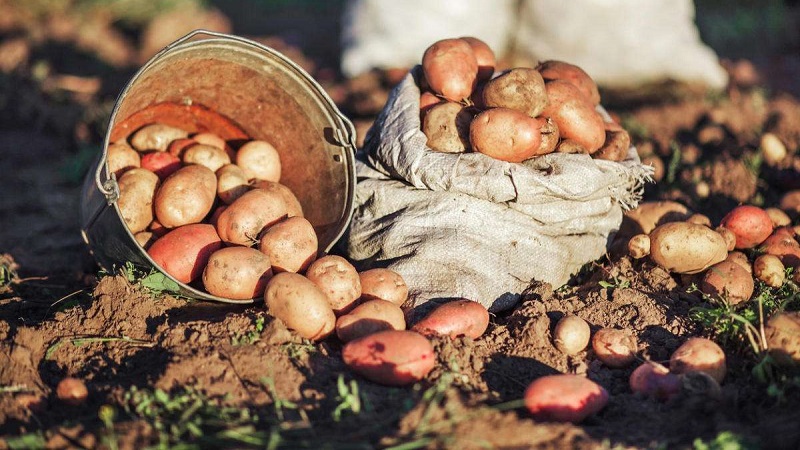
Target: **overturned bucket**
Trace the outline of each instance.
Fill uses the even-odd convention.
[[[355,183],[354,158],[355,146],[355,130],[316,81],[294,62],[272,49],[240,37],[201,30],[197,30],[171,44],[156,55],[139,70],[120,94],[112,112],[101,153],[84,181],[81,203],[81,224],[83,237],[101,267],[111,272],[129,262],[140,268],[157,269],[179,286],[179,294],[199,299],[233,303],[249,303],[253,300],[234,300],[215,296],[180,282],[162,271],[137,242],[125,223],[118,206],[119,187],[107,164],[107,151],[109,144],[125,138],[142,126],[155,122],[179,127],[189,132],[213,132],[227,141],[262,139],[271,142],[279,152],[282,170],[281,183],[290,188],[301,203],[306,217],[316,229],[320,251],[328,251],[342,235],[351,218]]]

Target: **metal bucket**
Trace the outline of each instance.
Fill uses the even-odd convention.
[[[162,271],[136,241],[126,225],[117,204],[119,189],[116,179],[107,168],[107,151],[109,143],[125,138],[139,127],[156,120],[184,128],[190,132],[211,131],[230,141],[247,138],[267,140],[279,150],[282,167],[281,182],[293,191],[302,205],[307,219],[315,226],[321,251],[328,251],[342,235],[351,218],[355,183],[354,156],[356,147],[354,126],[341,113],[319,84],[298,65],[274,50],[241,37],[200,30],[196,30],[163,49],[139,70],[120,94],[111,115],[103,146],[103,150],[84,181],[81,206],[82,235],[100,266],[111,272],[128,262],[145,269],[156,268],[179,286],[179,294],[199,299],[231,303],[251,303],[252,300],[233,300],[215,296],[180,282]]]

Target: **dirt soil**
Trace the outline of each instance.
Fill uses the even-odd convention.
[[[800,379],[791,371],[762,383],[751,372],[759,360],[744,340],[724,342],[729,372],[719,390],[688,381],[681,394],[665,403],[630,392],[628,379],[635,366],[613,370],[600,363],[590,349],[568,356],[554,348],[551,332],[559,318],[572,313],[586,320],[594,331],[606,326],[631,330],[638,340],[638,359],[666,362],[674,350],[692,335],[722,339],[690,313],[709,302],[688,289],[688,281],[645,260],[633,260],[612,244],[606,257],[587,265],[567,286],[555,287],[534,282],[515,309],[492,317],[488,330],[479,339],[433,337],[437,366],[421,383],[408,387],[384,387],[350,372],[341,360],[341,343],[334,337],[315,344],[300,338],[267,313],[263,304],[240,306],[209,304],[152,292],[127,274],[100,272],[81,238],[78,211],[85,168],[99,148],[106,111],[135,66],[113,67],[75,39],[31,38],[24,25],[4,25],[3,44],[18,36],[31,54],[2,76],[3,128],[0,132],[2,187],[0,198],[0,276],[0,448],[130,448],[178,446],[253,448],[720,448],[732,438],[734,448],[800,448]],[[799,188],[796,153],[800,142],[800,99],[748,78],[734,76],[730,89],[720,95],[696,95],[633,103],[618,95],[604,102],[630,132],[643,158],[656,166],[656,181],[646,187],[645,200],[676,199],[717,224],[724,214],[740,202],[775,207],[788,190]],[[603,386],[612,395],[606,408],[578,425],[535,421],[520,403],[527,385],[538,377],[559,372],[583,374]],[[364,134],[398,75],[374,72],[354,80],[341,80],[283,40],[268,36],[261,39],[303,60]],[[757,143],[764,132],[777,134],[792,155],[780,166],[770,167],[762,162]],[[88,389],[88,398],[76,406],[57,399],[55,387],[65,377],[80,378]],[[58,64],[78,63],[88,57],[102,67],[97,74],[58,78]],[[784,286],[788,308],[798,309],[797,287]],[[36,61],[51,61],[50,70],[36,78]],[[123,38],[118,51],[133,51]],[[65,47],[75,51],[71,60],[61,53]]]

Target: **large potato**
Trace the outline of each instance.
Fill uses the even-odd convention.
[[[276,182],[280,181],[282,167],[280,160],[280,156],[276,148],[268,142],[260,140],[253,140],[240,147],[236,154],[236,164],[240,166],[249,179],[265,180]]]
[[[315,230],[309,221],[303,217],[295,216],[286,219],[268,228],[262,235],[259,241],[259,250],[269,256],[274,272],[304,272],[316,258],[318,250],[318,241]]]
[[[226,298],[239,300],[252,299],[262,296],[269,280],[272,276],[271,262],[268,256],[253,248],[238,246],[233,246],[220,249],[211,254],[202,275],[203,285],[208,292],[214,295]]]
[[[726,259],[708,268],[704,274],[700,285],[700,289],[703,293],[720,298],[726,299],[729,303],[734,305],[748,301],[753,293],[755,285],[753,277],[743,266],[736,262],[730,261]]]
[[[687,274],[699,273],[711,266],[724,260],[727,256],[727,244],[720,234],[705,226],[686,222],[672,222],[656,227],[650,234],[650,257],[657,264],[671,272]]]
[[[389,301],[401,307],[407,299],[408,295],[408,287],[402,276],[398,273],[389,269],[383,268],[373,268],[359,273],[359,276],[362,290],[361,299],[363,301],[378,299]]]
[[[163,124],[155,123],[143,127],[138,130],[131,136],[130,141],[131,145],[136,149],[140,151],[154,150],[159,151],[166,151],[170,143],[175,140],[188,137],[188,132],[178,128]]]
[[[771,218],[764,209],[751,205],[741,205],[734,208],[724,216],[720,223],[720,225],[732,231],[736,236],[736,249],[746,249],[755,247],[765,241],[773,233],[773,226]]]
[[[536,68],[545,80],[561,80],[566,81],[576,86],[587,99],[594,105],[599,105],[600,101],[600,95],[597,85],[591,77],[581,68],[575,65],[561,61],[555,60],[541,62]]]
[[[726,359],[725,354],[721,347],[713,341],[709,339],[700,337],[695,337],[689,339],[685,342],[671,355],[669,368],[671,372],[678,374],[683,374],[692,371],[698,371],[703,372],[715,379],[719,383],[721,384],[726,374]]]
[[[230,204],[250,189],[247,176],[241,168],[234,164],[226,164],[218,169],[215,174],[217,178],[217,194],[221,201],[226,204]]]
[[[602,386],[583,376],[570,374],[558,374],[545,376],[535,379],[526,389],[524,395],[524,402],[527,409],[536,420],[578,423],[603,409],[608,402],[609,394]]]
[[[345,365],[366,378],[377,383],[392,386],[401,386],[422,380],[434,367],[436,360],[433,347],[429,340],[416,332],[400,330],[388,330],[371,334],[349,342],[342,348],[342,355]]]
[[[487,108],[503,107],[519,111],[531,117],[537,117],[544,111],[548,104],[548,100],[544,80],[539,72],[530,68],[513,68],[490,80],[485,85],[482,92],[483,103]]]
[[[155,194],[159,183],[159,177],[148,170],[140,168],[135,168],[124,172],[119,181],[120,196],[116,201],[123,219],[132,233],[137,233],[146,229],[153,219],[153,206]]]
[[[313,262],[306,271],[306,277],[319,287],[326,295],[330,304],[337,316],[345,314],[352,310],[356,305],[361,295],[361,287],[359,275],[355,268],[345,258],[335,255],[326,255]]]
[[[119,180],[122,174],[128,170],[138,167],[141,167],[141,159],[139,153],[125,143],[113,143],[108,146],[106,161],[109,172],[115,175],[118,180]]]
[[[414,325],[412,329],[423,334],[432,333],[456,338],[461,336],[476,339],[484,333],[489,323],[489,314],[486,308],[480,303],[466,299],[458,299],[443,304],[437,307]]]
[[[219,216],[217,220],[217,229],[223,241],[233,244],[250,246],[257,242],[262,232],[265,228],[275,224],[287,216],[287,206],[282,196],[275,192],[271,192],[261,189],[254,189],[245,193],[228,206]]]
[[[605,127],[603,119],[593,106],[573,84],[566,81],[556,80],[545,83],[548,101],[548,106],[541,114],[550,117],[556,122],[562,139],[572,140],[581,146],[589,154],[594,153],[602,147],[605,141]]]
[[[406,324],[403,310],[394,303],[384,300],[377,299],[368,301],[360,304],[350,312],[338,318],[336,322],[336,333],[340,340],[347,342],[367,335],[386,330],[405,330]]]
[[[542,138],[541,129],[544,123],[521,112],[506,108],[493,108],[482,112],[473,119],[470,128],[470,141],[473,150],[482,153],[499,160],[511,162],[521,162],[538,155],[541,147]]]
[[[181,168],[165,180],[157,192],[154,201],[156,217],[161,224],[168,228],[174,228],[183,225],[200,222],[206,217],[213,207],[216,197],[217,179],[213,171],[201,165],[189,165]]]
[[[190,224],[173,229],[153,243],[148,250],[148,253],[155,263],[165,272],[181,282],[188,283],[200,277],[211,254],[222,247],[222,243],[214,227],[208,224]]]
[[[428,139],[427,146],[434,150],[449,153],[462,153],[470,149],[470,124],[473,118],[473,114],[470,110],[459,103],[453,102],[444,102],[432,106],[425,114],[422,125],[422,130]]]
[[[476,56],[469,43],[462,39],[444,39],[434,43],[425,50],[422,59],[422,67],[424,75],[430,89],[436,93],[451,101],[458,102],[468,98],[476,86],[479,66]]]
[[[266,180],[260,180],[255,182],[252,186],[254,188],[276,193],[282,197],[287,207],[287,213],[288,217],[292,217],[296,216],[303,217],[304,215],[301,203],[299,201],[292,191],[286,186],[280,183]]]
[[[313,283],[304,276],[289,272],[283,272],[273,276],[268,283],[264,296],[266,305],[270,314],[284,322],[288,328],[293,330],[302,337],[316,341],[322,340],[331,334],[334,330],[336,318],[324,293]]]

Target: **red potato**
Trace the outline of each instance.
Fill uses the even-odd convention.
[[[682,384],[680,377],[662,365],[651,361],[646,361],[634,370],[631,374],[629,380],[629,386],[633,392],[661,401],[667,401],[675,397],[681,392]]]
[[[593,350],[596,357],[605,365],[612,368],[623,368],[628,366],[634,362],[636,358],[637,344],[636,338],[629,332],[625,330],[610,328],[603,328],[594,333],[591,341]]]
[[[345,364],[352,370],[370,380],[380,384],[392,386],[402,386],[422,380],[434,368],[436,360],[433,347],[429,340],[417,332],[400,330],[388,330],[371,334],[349,342],[342,348],[342,356]]]
[[[326,295],[334,313],[338,316],[349,313],[356,305],[361,295],[360,278],[355,268],[343,257],[336,255],[324,255],[310,264],[306,272],[306,277],[320,288]]]
[[[521,112],[506,108],[492,108],[477,115],[471,122],[469,135],[471,146],[473,150],[499,160],[518,163],[538,155],[541,147],[542,138],[541,129],[545,122],[540,119],[532,118]]]
[[[256,249],[238,246],[233,246],[220,249],[211,254],[202,275],[203,285],[207,292],[220,297],[238,300],[254,299],[263,295],[268,282],[272,276],[272,270],[269,257]]]
[[[157,151],[166,151],[170,143],[176,139],[187,138],[188,132],[182,129],[159,123],[154,123],[143,127],[134,132],[130,139],[131,146],[140,151],[156,150]]]
[[[681,374],[693,371],[698,371],[706,373],[721,384],[726,374],[726,360],[724,352],[715,342],[706,338],[697,337],[689,339],[677,349],[675,350],[670,359],[670,371],[677,374]]]
[[[389,269],[383,268],[374,268],[359,273],[359,276],[362,289],[361,300],[366,301],[378,299],[385,300],[393,303],[398,306],[402,306],[407,299],[408,295],[408,286],[401,275]]]
[[[201,276],[211,254],[222,247],[222,241],[213,226],[208,224],[191,224],[176,228],[160,238],[149,247],[148,253],[154,262],[166,273],[183,283],[189,283]]]
[[[751,297],[754,291],[755,285],[753,277],[746,269],[736,262],[724,260],[712,266],[704,273],[701,281],[699,287],[702,293],[720,298],[726,299],[730,304],[735,305],[748,301]]]
[[[114,174],[118,180],[125,171],[135,168],[141,167],[141,159],[139,153],[125,143],[113,143],[108,146],[106,160],[109,173]]]
[[[597,85],[591,77],[581,68],[575,65],[561,61],[553,60],[541,62],[536,68],[545,80],[561,80],[566,81],[576,86],[585,97],[589,100],[592,105],[600,105],[600,95]]]
[[[314,228],[308,220],[302,217],[295,216],[286,219],[268,228],[261,236],[259,240],[259,250],[269,256],[273,269],[276,273],[281,272],[304,272],[317,257],[318,247],[318,240]]]
[[[261,140],[254,140],[246,143],[237,150],[235,161],[237,165],[241,167],[249,179],[264,180],[275,182],[280,182],[282,167],[278,150],[271,143]]]
[[[469,36],[464,36],[460,38],[468,43],[474,52],[478,65],[477,80],[479,81],[488,80],[493,76],[496,64],[496,56],[492,49],[483,41],[475,37]]]
[[[531,117],[539,117],[548,105],[548,99],[545,84],[540,73],[534,69],[526,68],[513,68],[486,82],[482,92],[482,104],[489,108],[502,107],[516,110],[526,114]]]
[[[552,118],[556,123],[562,138],[574,141],[585,149],[587,153],[592,154],[599,150],[605,142],[606,138],[605,126],[603,119],[590,102],[586,100],[581,92],[573,85],[566,81],[554,80],[545,84],[548,101],[548,106],[541,114]]]
[[[336,322],[336,333],[340,340],[347,342],[384,330],[406,330],[404,311],[397,305],[385,300],[376,299],[359,304],[349,313],[338,318]]]
[[[568,374],[559,374],[540,377],[531,383],[526,389],[524,396],[525,406],[536,420],[579,423],[588,417],[601,411],[608,403],[609,395],[605,388],[583,376]]]
[[[554,344],[557,349],[565,354],[574,355],[584,350],[589,343],[591,334],[589,325],[586,321],[579,317],[574,315],[567,315],[559,320],[554,330],[553,337]]]
[[[287,217],[287,206],[282,196],[275,192],[271,192],[261,189],[253,189],[240,196],[221,213],[217,220],[217,229],[222,240],[230,244],[250,246],[257,242],[263,230],[277,223]]]
[[[437,307],[414,325],[412,329],[423,334],[431,333],[448,336],[455,338],[463,336],[473,339],[480,337],[487,329],[489,322],[489,314],[487,309],[479,303],[468,299],[460,299],[445,303]]]
[[[435,106],[443,102],[444,101],[433,93],[428,91],[423,91],[420,96],[420,119],[424,124],[424,119],[427,112]]]
[[[161,152],[155,151],[146,153],[141,156],[141,167],[151,171],[157,175],[162,181],[182,167],[181,160],[167,152]]]
[[[206,217],[213,207],[217,190],[217,179],[213,171],[201,165],[191,165],[182,167],[165,180],[156,193],[154,200],[154,209],[156,217],[163,226],[171,228],[193,223],[198,223]]]
[[[319,341],[329,336],[334,330],[336,318],[328,302],[325,294],[313,283],[305,277],[299,274],[288,272],[283,272],[273,276],[268,283],[264,294],[265,304],[270,314],[284,322],[288,328],[293,330],[302,337],[315,341]]]
[[[761,208],[751,205],[740,205],[731,210],[721,221],[720,225],[732,231],[736,236],[736,249],[747,249],[755,247],[765,241],[773,233],[773,228],[772,221],[767,213]]]
[[[434,43],[425,50],[422,59],[422,67],[427,84],[432,91],[451,101],[458,102],[468,98],[476,86],[479,67],[476,56],[470,44],[462,39],[444,39]]]
[[[70,377],[66,377],[59,382],[56,388],[56,397],[62,402],[70,406],[78,406],[84,403],[88,397],[88,390],[83,381],[77,378]]]

